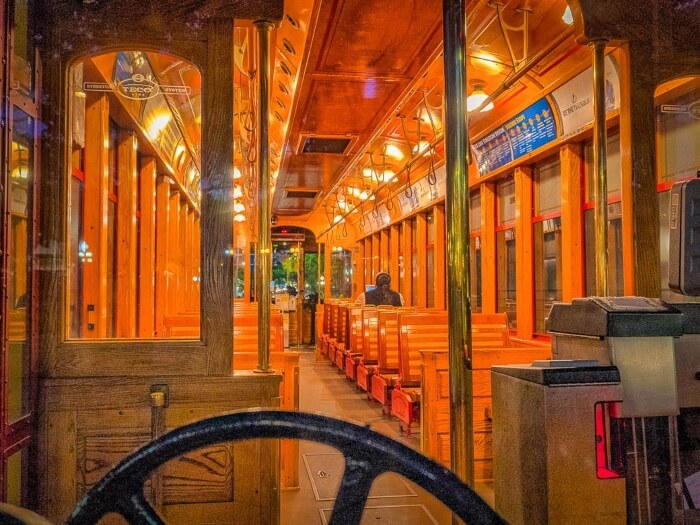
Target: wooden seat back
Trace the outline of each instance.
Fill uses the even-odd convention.
[[[489,314],[477,313],[471,315],[471,322],[472,346],[476,348],[500,346],[506,347],[510,346],[510,332],[508,326],[508,321],[506,313],[497,313]]]
[[[349,303],[343,302],[338,305],[337,334],[337,343],[347,346],[349,342]]]
[[[378,309],[378,367],[380,371],[387,370],[398,370],[399,366],[399,341],[398,318],[398,310],[393,308],[391,309]]]
[[[330,313],[330,317],[329,334],[330,338],[337,340],[338,334],[339,306],[337,301],[333,301],[331,304]]]
[[[332,300],[326,300],[323,305],[323,317],[322,334],[328,337],[330,336],[330,330],[331,312]]]
[[[430,312],[400,313],[398,319],[400,346],[400,361],[399,372],[402,384],[409,383],[419,383],[421,379],[421,350],[448,350],[448,317],[446,311],[434,311]]]
[[[378,358],[378,315],[376,306],[368,306],[366,305],[362,307],[362,345],[363,361],[368,362],[376,362]]]
[[[363,353],[362,322],[362,306],[358,305],[349,307],[349,347],[351,352],[356,353]]]

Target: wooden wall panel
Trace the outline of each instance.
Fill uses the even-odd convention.
[[[85,117],[86,128],[94,131],[86,135],[85,152],[85,176],[83,222],[84,226],[83,237],[93,255],[93,262],[82,264],[83,272],[82,303],[86,310],[82,314],[83,323],[82,332],[84,338],[104,338],[107,334],[107,266],[108,262],[107,243],[107,225],[104,219],[108,216],[109,166],[108,144],[109,130],[109,103],[106,95],[88,92],[86,100]]]
[[[404,298],[406,306],[413,306],[412,301],[412,267],[411,263],[412,259],[412,221],[406,218],[402,223],[402,231],[401,235],[402,239],[402,287],[401,292]]]
[[[372,241],[372,257],[371,261],[372,275],[371,274],[373,284],[376,276],[380,272],[381,266],[380,236],[380,233],[376,233],[371,236]]]
[[[40,494],[51,495],[44,499],[46,507],[40,510],[53,522],[64,522],[79,498],[115,464],[151,438],[152,416],[148,394],[153,384],[168,384],[170,405],[163,410],[165,427],[171,429],[205,417],[251,406],[279,407],[279,375],[258,376],[242,371],[233,377],[192,377],[188,379],[172,377],[64,379],[43,380],[40,425],[47,438],[40,441],[39,457],[44,458],[38,482]],[[258,440],[234,445],[219,444],[191,453],[185,458],[169,462],[158,479],[163,480],[164,518],[180,522],[184,517],[195,523],[269,523],[277,513],[278,469],[270,462],[278,458],[279,443],[271,440]]]
[[[516,238],[516,266],[518,278],[516,291],[517,313],[517,336],[526,339],[532,338],[534,331],[534,257],[532,223],[533,203],[532,176],[530,167],[518,167],[515,171],[515,196],[517,213],[515,230]]]
[[[137,275],[137,259],[139,248],[137,233],[137,208],[138,192],[136,142],[135,133],[129,130],[119,130],[117,151],[118,159],[117,230],[116,255],[116,296],[115,300],[116,330],[115,336],[119,338],[132,338],[136,336],[137,318],[137,292],[135,275]]]
[[[140,191],[141,201],[139,239],[139,267],[138,271],[139,279],[139,337],[148,338],[155,336],[155,278],[156,272],[155,263],[156,241],[156,166],[155,159],[151,157],[142,157],[142,162],[139,179],[141,187]]]
[[[447,309],[446,296],[446,282],[447,278],[446,271],[446,230],[445,209],[444,205],[439,205],[434,208],[435,231],[434,254],[435,301],[434,308]],[[475,271],[474,265],[470,271]]]
[[[427,283],[427,221],[425,213],[421,213],[416,216],[416,229],[417,227],[416,240],[417,246],[414,254],[417,258],[417,274],[415,277],[414,282],[417,287],[417,304],[414,306],[423,307],[427,307],[427,286],[433,286],[435,283]]]
[[[380,271],[390,273],[390,256],[389,233],[389,228],[386,228],[381,231],[379,235],[380,239]]]
[[[497,287],[496,240],[495,226],[496,222],[496,188],[494,183],[486,183],[481,185],[480,192],[481,216],[481,260],[482,282],[482,313],[497,313]]]
[[[572,143],[563,145],[560,151],[561,175],[562,263],[561,267],[562,297],[563,302],[569,302],[576,297],[583,297],[585,293],[584,264],[583,211],[582,205],[583,197],[583,149],[581,143]]]
[[[167,300],[166,313],[170,315],[182,313],[181,295],[180,290],[182,278],[181,255],[183,251],[182,247],[180,234],[181,230],[181,214],[180,212],[182,204],[180,194],[176,191],[171,191],[169,199],[168,248],[166,258]]]
[[[167,267],[167,256],[169,244],[170,213],[169,209],[170,201],[170,183],[166,177],[158,177],[156,185],[156,213],[155,228],[158,233],[156,237],[155,262],[155,332],[156,336],[162,336],[163,321],[168,312],[168,290]]]

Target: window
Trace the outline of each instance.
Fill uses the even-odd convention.
[[[681,295],[671,291],[668,284],[669,242],[669,221],[670,191],[667,191],[672,183],[696,177],[700,170],[700,121],[689,112],[665,113],[659,107],[657,117],[657,139],[658,163],[660,167],[659,178],[663,190],[658,195],[659,203],[661,299],[671,302],[700,302],[700,298]],[[677,106],[688,106],[700,100],[700,88],[698,88],[698,77],[685,79],[678,89],[681,94],[676,94],[668,103]]]
[[[84,59],[72,67],[70,72],[71,114],[70,156],[72,165],[67,177],[70,189],[68,206],[67,309],[66,338],[73,339],[195,337],[199,336],[199,187],[198,156],[199,149],[199,99],[189,95],[199,90],[199,71],[178,58],[163,54],[137,51],[118,51]],[[161,90],[145,89],[158,83],[164,72],[176,65],[183,89],[166,97]],[[183,314],[192,319],[191,326],[176,333],[167,327],[181,324]],[[128,89],[138,82],[140,90]],[[107,93],[104,85],[115,86]]]
[[[496,232],[497,289],[497,311],[508,313],[509,327],[514,330],[517,326],[516,305],[516,252],[515,229],[515,180],[511,177],[497,185],[498,222]]]
[[[607,149],[608,229],[607,233],[608,239],[608,293],[612,296],[619,296],[624,295],[623,262],[622,257],[622,217],[620,197],[621,175],[620,146],[619,134],[615,133],[608,136]],[[584,205],[585,268],[585,284],[586,296],[596,296],[595,257],[594,190],[593,161],[592,143],[588,143],[585,148],[585,179],[586,197]]]
[[[539,333],[545,333],[545,320],[554,301],[562,301],[562,270],[561,219],[560,215],[561,205],[561,184],[560,161],[556,159],[537,166],[534,173],[535,193],[535,206],[536,214],[533,220],[534,259],[535,287],[535,331]]]
[[[480,191],[475,191],[470,196],[470,239],[469,243],[471,284],[472,311],[477,312],[482,312],[482,293],[481,270],[481,239],[480,235],[481,227],[481,208]]]

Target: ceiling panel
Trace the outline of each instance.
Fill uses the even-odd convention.
[[[374,73],[384,75],[408,75],[414,60],[432,40],[432,35],[441,21],[441,16],[436,17],[433,13],[441,13],[442,4],[441,0],[365,0],[361,1],[337,0],[334,4],[316,71],[350,74],[361,74]]]

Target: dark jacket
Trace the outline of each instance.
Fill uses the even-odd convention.
[[[388,288],[378,287],[365,293],[365,304],[370,305],[384,305],[401,306],[401,299],[399,293],[398,293]]]

